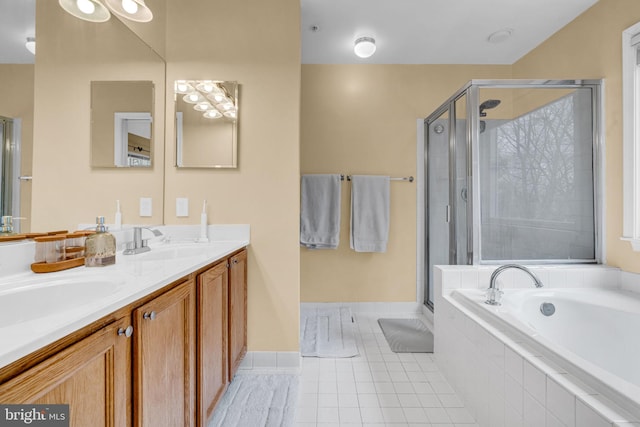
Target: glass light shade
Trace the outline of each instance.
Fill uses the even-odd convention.
[[[105,2],[112,11],[118,15],[135,22],[150,22],[153,18],[153,13],[145,4],[144,0],[105,0]],[[131,4],[135,2],[135,6]]]
[[[213,107],[209,102],[203,101],[205,102],[200,102],[194,106],[194,109],[198,111],[207,111],[214,108]]]
[[[220,110],[227,111],[233,109],[234,107],[233,103],[229,102],[224,102],[217,105],[215,106]]]
[[[59,5],[68,13],[80,19],[91,22],[105,22],[110,19],[111,15],[108,9],[103,4],[96,0],[59,0]]]
[[[224,116],[230,118],[235,119],[236,117],[236,110],[234,109],[232,110],[226,111],[224,112]]]
[[[202,115],[206,118],[209,118],[214,119],[222,117],[222,114],[218,111],[214,109],[212,109],[207,111]]]
[[[34,37],[27,37],[26,41],[25,46],[31,53],[35,55],[36,51],[36,42]]]
[[[193,92],[186,94],[183,98],[184,101],[191,104],[196,104],[204,101],[204,98],[200,93],[196,92]]]
[[[217,104],[224,102],[226,99],[225,95],[221,93],[211,93],[207,95],[207,98],[211,100]]]
[[[217,90],[217,87],[215,83],[209,80],[204,80],[206,81],[201,81],[196,85],[196,89],[197,89],[202,92],[207,93],[211,93]]]
[[[357,56],[361,58],[367,58],[373,55],[376,50],[375,39],[368,37],[359,37],[355,42],[354,51]]]
[[[181,94],[185,94],[193,92],[193,88],[187,81],[183,80],[181,81],[179,80],[175,82],[175,92]]]

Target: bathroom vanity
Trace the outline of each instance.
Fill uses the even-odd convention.
[[[82,305],[93,309],[89,314],[75,308],[66,309],[66,320],[58,321],[57,312],[35,320],[27,319],[7,328],[0,327],[2,343],[14,343],[15,351],[11,354],[11,345],[0,351],[0,360],[0,403],[68,403],[72,426],[111,426],[146,425],[205,426],[246,351],[247,299],[247,241],[163,247],[142,255],[127,257],[119,254],[116,265],[99,269],[103,280],[113,279],[117,283],[110,294],[101,296],[103,306]],[[63,292],[65,286],[82,286],[83,271],[87,287],[96,279],[93,269],[84,270],[50,277],[52,285],[46,285],[46,277],[36,277],[44,282],[41,291],[53,286],[62,286],[56,291]],[[36,323],[65,325],[51,327],[54,331],[37,332]],[[28,284],[19,286],[23,293],[39,288]],[[47,340],[51,341],[19,357],[29,348]],[[30,332],[35,343],[28,342]],[[4,292],[0,289],[0,304]]]

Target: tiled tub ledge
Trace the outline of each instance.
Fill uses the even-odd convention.
[[[479,425],[485,427],[547,426],[592,427],[609,426],[640,427],[640,409],[630,400],[622,399],[582,375],[580,370],[556,356],[508,323],[492,319],[487,311],[471,302],[452,294],[453,290],[462,288],[485,289],[491,273],[495,267],[439,266],[434,272],[435,296],[435,359],[440,368]],[[599,266],[554,267],[531,268],[548,287],[597,287],[629,289],[640,283],[636,275],[625,275],[616,269]],[[522,279],[509,271],[502,286],[506,288],[531,287],[530,279],[523,275]]]

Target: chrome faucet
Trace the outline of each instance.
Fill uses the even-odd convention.
[[[143,229],[146,229],[153,233],[157,237],[162,236],[162,234],[159,230],[146,227],[138,227],[133,227],[133,238],[132,247],[127,249],[122,253],[125,255],[132,255],[146,252],[152,250],[146,244],[147,240],[142,239],[142,233]]]
[[[534,285],[538,288],[542,287],[544,285],[542,283],[536,275],[526,267],[518,264],[506,264],[497,268],[491,275],[489,288],[487,290],[487,299],[484,303],[491,305],[500,305],[500,299],[502,295],[502,291],[499,290],[497,284],[497,277],[504,271],[511,268],[518,269],[528,274],[534,281]]]

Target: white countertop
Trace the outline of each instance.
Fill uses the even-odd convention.
[[[209,243],[181,243],[157,244],[148,252],[136,255],[124,255],[118,251],[115,265],[100,267],[79,267],[59,272],[39,274],[28,272],[0,277],[0,368],[5,366],[161,288],[211,263],[224,258],[235,251],[249,245],[248,233],[237,240],[216,241]]]

